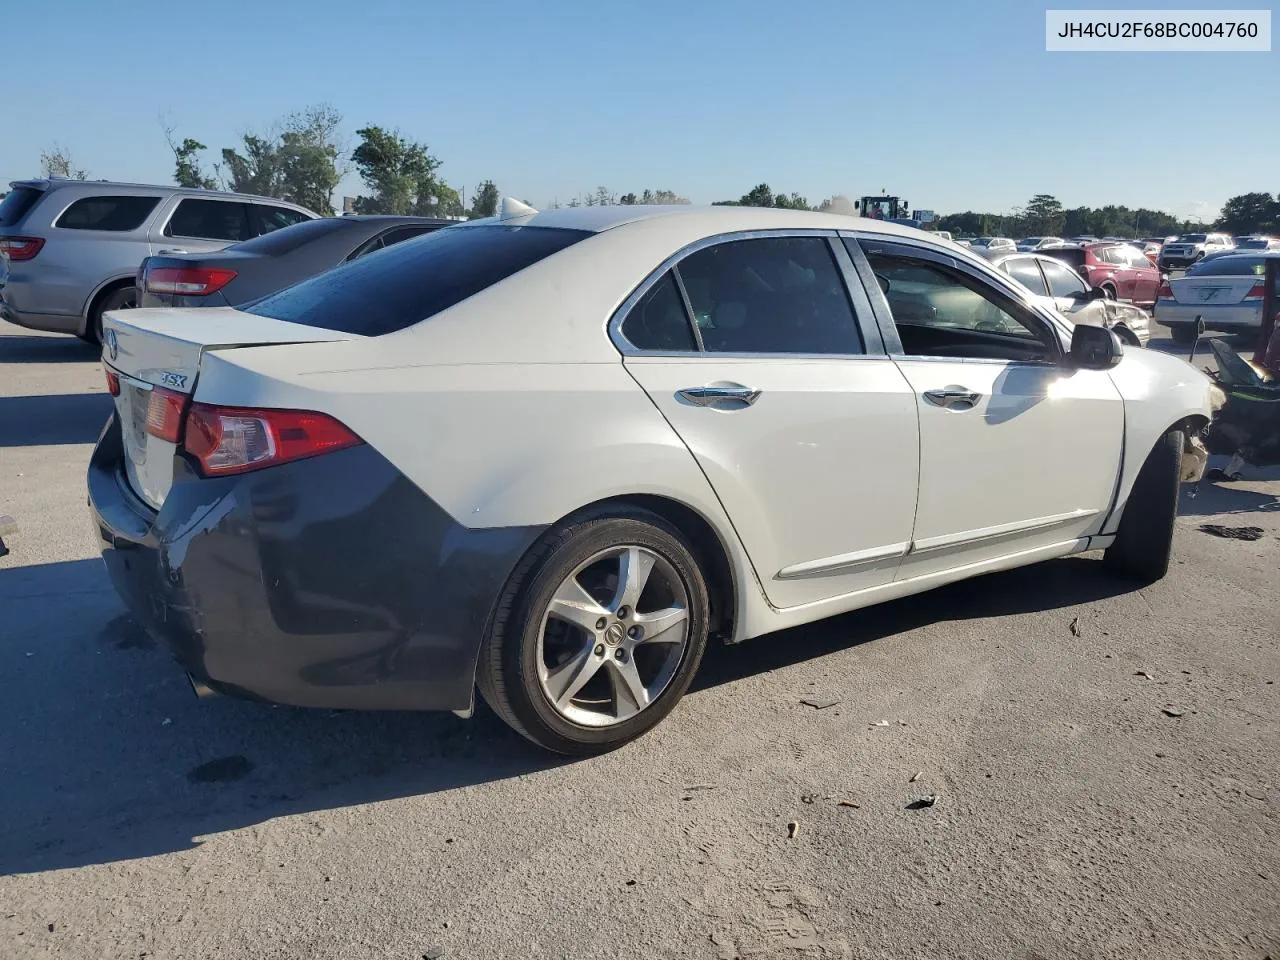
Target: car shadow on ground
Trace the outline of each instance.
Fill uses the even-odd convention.
[[[0,336],[0,364],[15,363],[48,363],[93,362],[101,359],[101,348],[96,344],[91,344],[71,336]]]
[[[111,414],[113,401],[109,393],[93,393],[0,397],[0,447],[94,443]]]
[[[97,559],[0,570],[0,725],[6,748],[0,752],[0,783],[5,784],[4,816],[0,818],[0,875],[105,863],[194,848],[204,836],[285,816],[455,789],[529,775],[570,761],[544,754],[512,732],[483,705],[465,723],[449,714],[369,713],[294,709],[224,698],[197,701],[176,665],[122,610]],[[694,689],[706,689],[934,622],[1008,615],[1085,603],[1131,589],[1104,574],[1096,560],[1070,558],[944,587],[932,593],[708,652]]]
[[[1134,585],[1108,573],[1096,557],[1069,557],[950,584],[925,593],[749,640],[739,646],[720,646],[709,649],[693,689],[705,689],[814,658],[938,622],[998,617],[1069,607],[1113,597],[1136,589]]]

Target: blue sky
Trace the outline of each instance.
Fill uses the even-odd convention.
[[[699,202],[738,197],[759,182],[818,201],[837,192],[854,197],[887,189],[922,209],[1006,211],[1038,192],[1052,193],[1068,206],[1124,203],[1211,217],[1226,197],[1250,190],[1276,191],[1280,136],[1275,105],[1280,53],[1046,53],[1044,11],[1050,4],[1013,0],[793,0],[789,3],[713,0],[487,2],[350,0],[222,0],[215,4],[62,0],[55,15],[5,16],[7,93],[0,100],[0,179],[36,176],[42,149],[59,142],[92,177],[168,182],[173,173],[160,118],[216,149],[304,105],[329,102],[343,114],[350,148],[356,128],[374,122],[429,144],[450,184],[471,189],[483,178],[539,207],[605,185],[616,192],[670,189]],[[1214,3],[1163,0],[1162,7],[1212,8]],[[334,197],[359,190],[353,175]]]

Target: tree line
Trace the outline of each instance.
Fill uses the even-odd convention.
[[[365,188],[354,200],[353,212],[478,218],[495,214],[501,194],[493,180],[484,180],[468,198],[441,177],[442,162],[427,147],[395,130],[372,124],[356,130],[357,143],[349,153],[340,135],[343,118],[333,107],[321,103],[282,117],[266,132],[243,134],[236,145],[222,148],[211,162],[206,160],[207,145],[189,136],[178,139],[172,126],[164,125],[165,138],[174,156],[174,181],[181,186],[249,193],[291,201],[320,213],[332,212],[333,193],[344,176],[354,168]],[[1229,199],[1212,225],[1179,218],[1167,212],[1119,205],[1067,208],[1051,194],[1037,194],[1025,205],[1007,213],[959,212],[938,217],[928,227],[960,235],[1141,237],[1212,228],[1235,234],[1280,233],[1280,195],[1252,191]],[[850,215],[857,212],[852,200],[837,194],[813,205],[799,193],[774,191],[768,183],[760,183],[737,199],[715,201],[713,205],[734,205],[822,211]],[[689,204],[690,200],[673,191],[648,189],[618,194],[604,185],[565,201],[567,207],[642,204]],[[43,175],[87,179],[87,172],[74,164],[69,151],[57,144],[40,154]],[[550,206],[563,206],[557,197]]]

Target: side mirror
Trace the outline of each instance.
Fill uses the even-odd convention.
[[[1112,331],[1103,327],[1086,324],[1078,324],[1074,327],[1069,354],[1070,365],[1076,369],[1097,370],[1106,370],[1115,367],[1123,357],[1123,347],[1121,342]]]
[[[1091,287],[1085,296],[1087,300],[1091,302],[1099,300],[1108,299],[1107,291],[1103,288],[1099,287]]]

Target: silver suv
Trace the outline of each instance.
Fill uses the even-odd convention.
[[[55,178],[14,182],[0,206],[0,317],[31,329],[71,333],[91,341],[99,338],[102,314],[107,311],[136,305],[135,277],[143,259],[153,254],[210,252],[298,222],[316,218],[318,214],[284,201],[240,194],[184,188]]]
[[[1159,269],[1164,270],[1187,267],[1206,257],[1231,250],[1234,246],[1234,240],[1230,235],[1222,233],[1183,233],[1175,239],[1164,244],[1158,258]]]

